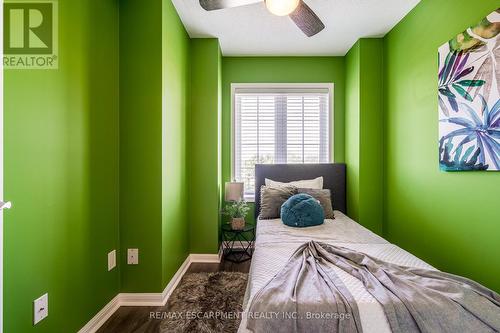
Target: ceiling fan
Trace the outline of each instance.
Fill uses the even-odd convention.
[[[303,32],[303,33],[309,37],[314,36],[325,28],[324,24],[309,6],[302,0],[199,0],[201,7],[208,11],[237,7],[257,3],[264,1],[268,10],[272,13],[279,16],[284,16],[288,15]]]

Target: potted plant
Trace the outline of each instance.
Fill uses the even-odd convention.
[[[244,200],[239,200],[241,201],[236,201],[228,203],[226,205],[222,212],[225,215],[230,217],[231,219],[230,223],[233,230],[240,230],[244,229],[245,225],[245,218],[250,208]]]

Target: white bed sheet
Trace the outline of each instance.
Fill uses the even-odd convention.
[[[335,220],[325,220],[325,223],[319,226],[304,228],[294,228],[284,225],[280,219],[268,220],[258,220],[257,227],[255,249],[252,260],[244,303],[244,309],[246,310],[255,294],[277,274],[284,266],[289,258],[298,247],[309,240],[313,240],[344,247],[359,251],[388,262],[411,267],[434,269],[433,267],[406,251],[387,241],[354,221],[339,211],[335,211]],[[358,279],[336,267],[331,266],[338,275],[351,293],[358,304],[363,331],[367,332],[386,333],[391,331],[382,307],[367,291]],[[248,332],[244,315],[238,331],[239,333]]]

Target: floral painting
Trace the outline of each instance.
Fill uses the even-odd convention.
[[[438,98],[439,106],[439,153],[440,169],[446,171],[464,171],[483,170],[496,171],[500,170],[500,8],[475,25],[467,29],[439,48]]]

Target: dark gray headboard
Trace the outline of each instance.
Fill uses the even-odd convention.
[[[332,197],[332,201],[334,209],[346,213],[347,204],[346,199],[346,165],[342,163],[336,163],[332,164],[257,164],[255,167],[255,217],[258,217],[260,210],[260,187],[265,184],[265,178],[281,182],[287,182],[308,179],[312,179],[323,176],[323,189],[330,189]]]

